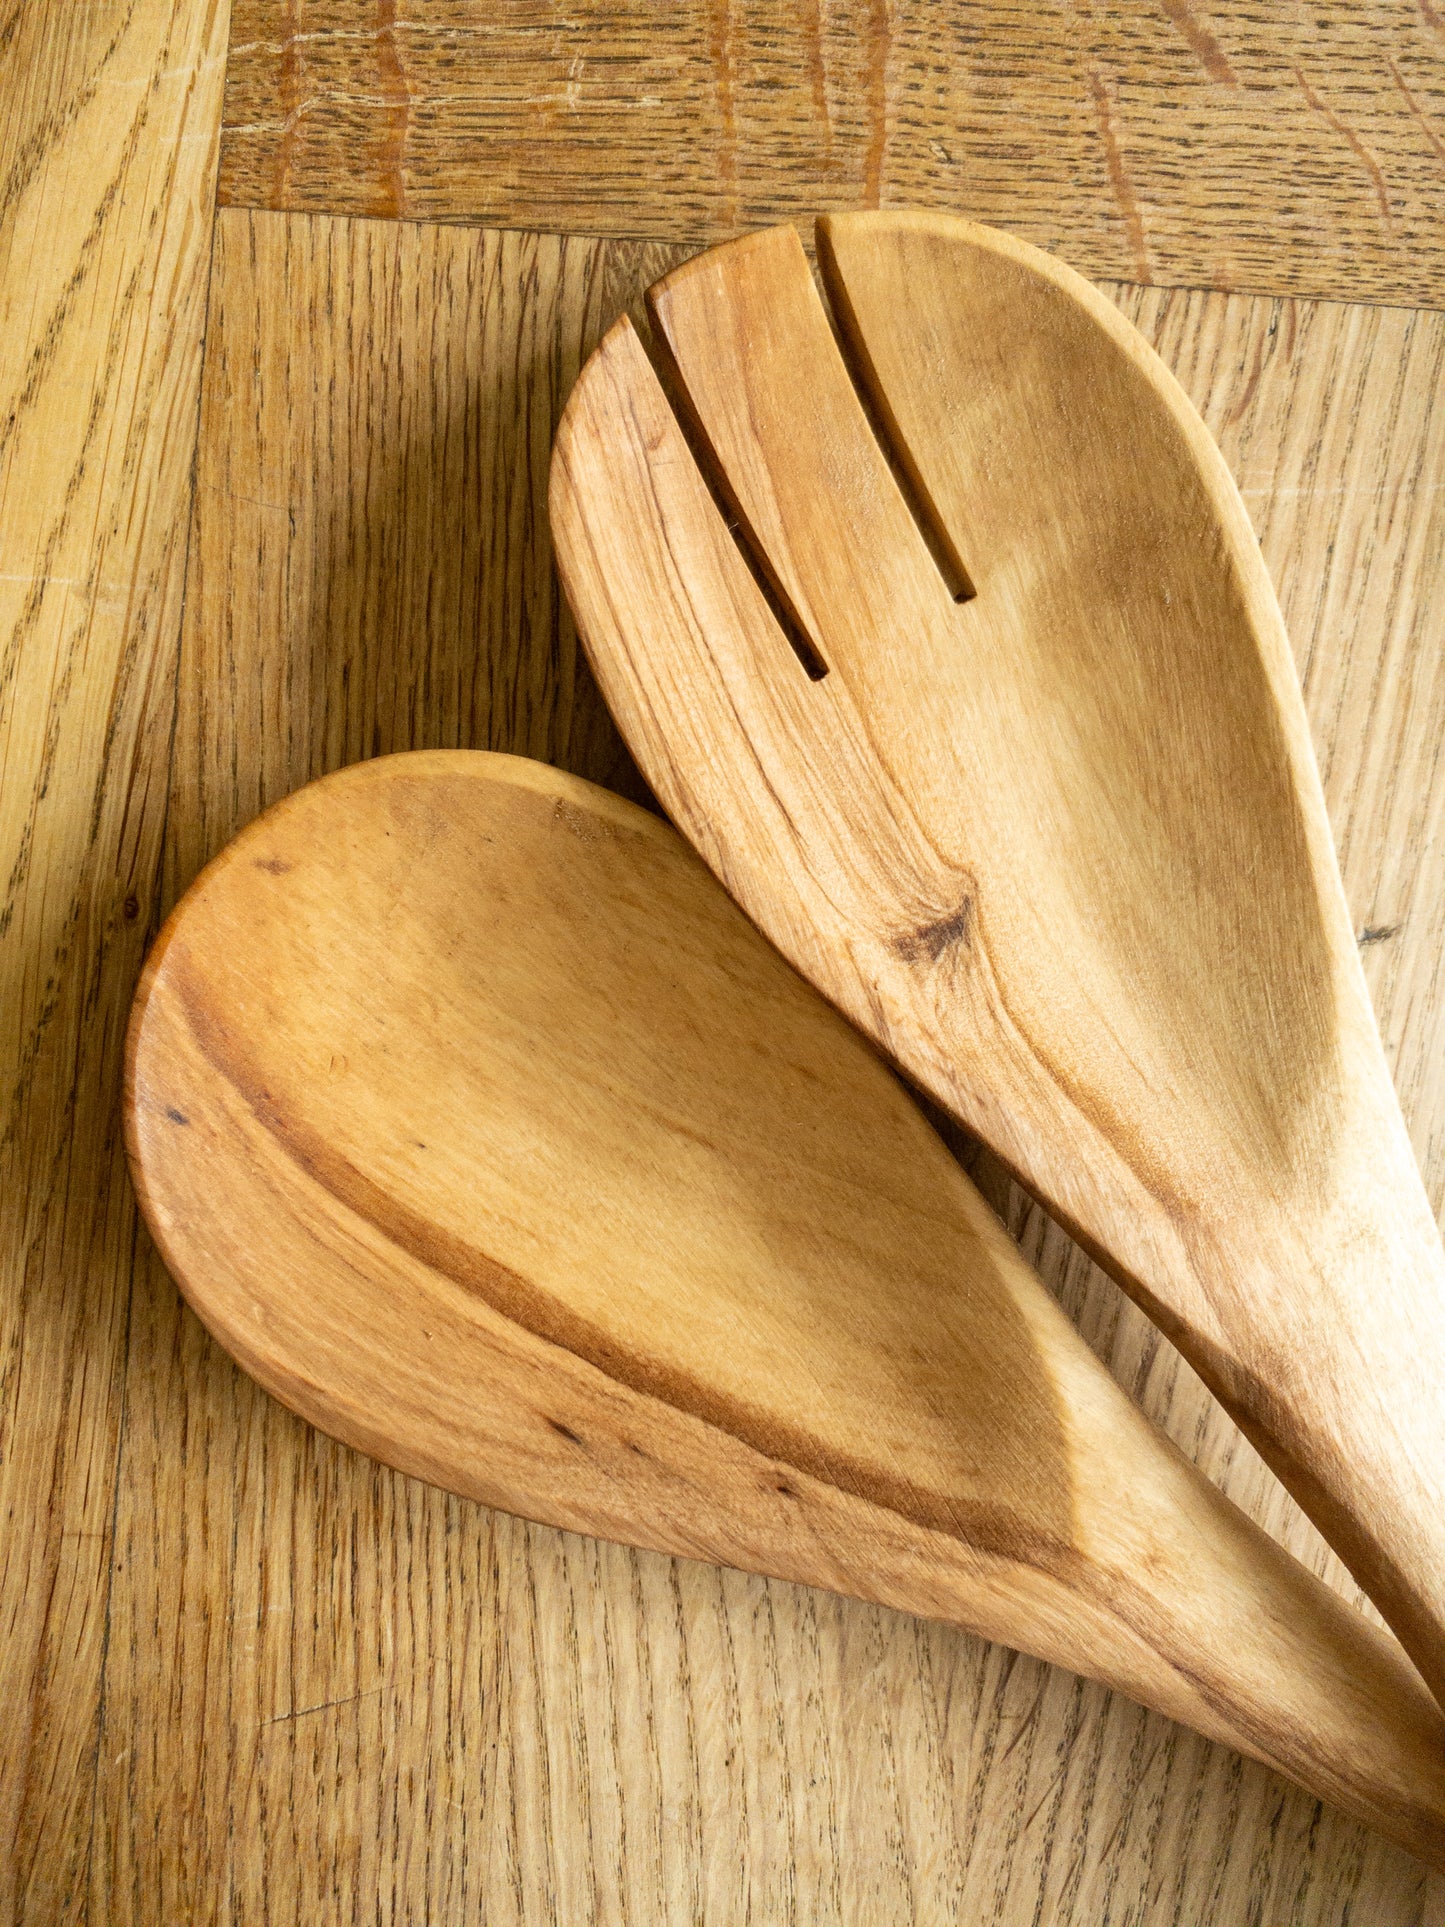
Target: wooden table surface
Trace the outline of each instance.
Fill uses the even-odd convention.
[[[1445,1882],[1262,1770],[1094,1687],[961,1634],[848,1601],[531,1527],[397,1477],[318,1436],[256,1390],[186,1313],[137,1222],[118,1139],[119,1046],[140,958],[174,896],[239,825],[309,776],[379,751],[447,743],[519,750],[643,794],[587,674],[551,568],[544,489],[553,423],[589,345],[658,272],[706,239],[825,206],[916,201],[980,215],[1048,244],[1100,280],[1179,371],[1238,475],[1291,625],[1372,993],[1432,1198],[1445,1199],[1445,21],[1440,0],[1017,5],[1014,0],[687,0],[558,8],[547,0],[12,0],[0,10],[0,1844],[0,1922],[817,1922],[1441,1927]],[[1348,1579],[1173,1352],[1035,1207],[993,1180],[1022,1243],[1123,1382],[1240,1503],[1348,1592]]]

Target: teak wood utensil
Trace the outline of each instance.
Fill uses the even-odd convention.
[[[665,806],[748,913],[792,961],[942,1105],[992,1146],[1185,1352],[1377,1602],[1439,1697],[1445,1683],[1445,1260],[1383,1057],[1358,960],[1286,635],[1241,499],[1202,422],[1159,358],[1104,297],[1059,262],[1003,234],[945,217],[886,213],[820,219],[817,243],[837,334],[791,227],[705,253],[651,290],[665,388],[626,318],[607,335],[577,383],[555,442],[550,505],[560,568],[593,666],[624,735]]]
[[[816,1584],[958,1623],[1091,1675],[1275,1767],[1445,1866],[1445,1719],[1398,1648],[1237,1511],[1136,1409],[1093,1356],[886,1067],[755,931],[677,835],[649,813],[565,774],[504,756],[442,751],[371,761],[306,788],[259,819],[203,874],[173,915],[148,962],[129,1034],[128,1145],[145,1215],[170,1268],[207,1326],[260,1382],[326,1431],[451,1490],[575,1530]]]

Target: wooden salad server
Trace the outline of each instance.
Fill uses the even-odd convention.
[[[169,1267],[208,1328],[263,1385],[326,1431],[438,1485],[555,1525],[826,1587],[959,1624],[1094,1677],[1261,1760],[1445,1867],[1445,1718],[1396,1645],[1243,1516],[1132,1404],[1083,1342],[889,1070],[751,926],[672,829],[636,806],[551,768],[486,753],[436,752],[380,759],[323,779],[263,815],[204,872],[168,923],[146,967],[128,1040],[128,1146],[145,1215]]]
[[[942,216],[883,212],[820,219],[817,247],[831,318],[794,229],[766,231],[700,256],[651,290],[660,377],[627,319],[612,328],[581,375],[555,441],[550,503],[559,566],[591,660],[617,722],[664,806],[761,930],[924,1089],[992,1148],[1178,1344],[1377,1602],[1437,1695],[1445,1698],[1445,1260],[1382,1053],[1352,935],[1288,640],[1245,510],[1217,448],[1166,367],[1112,304],[1060,262],[1004,234]]]

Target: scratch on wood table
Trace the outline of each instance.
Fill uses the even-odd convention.
[[[701,241],[826,209],[890,203],[938,207],[1009,227],[1095,277],[1445,306],[1445,36],[1430,0],[1323,0],[1308,9],[1260,6],[1253,0],[1122,0],[1122,4],[1025,7],[1016,0],[836,0],[826,5],[757,7],[730,0],[583,0],[562,12],[539,0],[499,8],[479,0],[237,0],[220,185],[224,203]]]

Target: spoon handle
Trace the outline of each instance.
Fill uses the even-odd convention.
[[[1265,1247],[1237,1253],[1218,1298],[1222,1343],[1199,1331],[1184,1337],[1183,1348],[1240,1426],[1377,1604],[1436,1695],[1445,1704],[1445,1254],[1397,1112],[1373,1134],[1351,1132],[1352,1144],[1389,1148],[1372,1170],[1339,1171],[1331,1188],[1338,1205],[1309,1226],[1271,1225]]]
[[[1118,1462],[1128,1465],[1128,1504],[1121,1506],[1118,1474],[1097,1459],[1081,1469],[1075,1512],[1083,1558],[1074,1574],[1073,1635],[1087,1627],[1095,1677],[1120,1666],[1111,1683],[1282,1771],[1308,1790],[1381,1828],[1432,1865],[1440,1863],[1439,1798],[1445,1783],[1445,1757],[1440,1750],[1440,1714],[1398,1646],[1246,1519],[1182,1457],[1128,1449],[1126,1432],[1148,1425],[1136,1408],[1120,1398]]]

